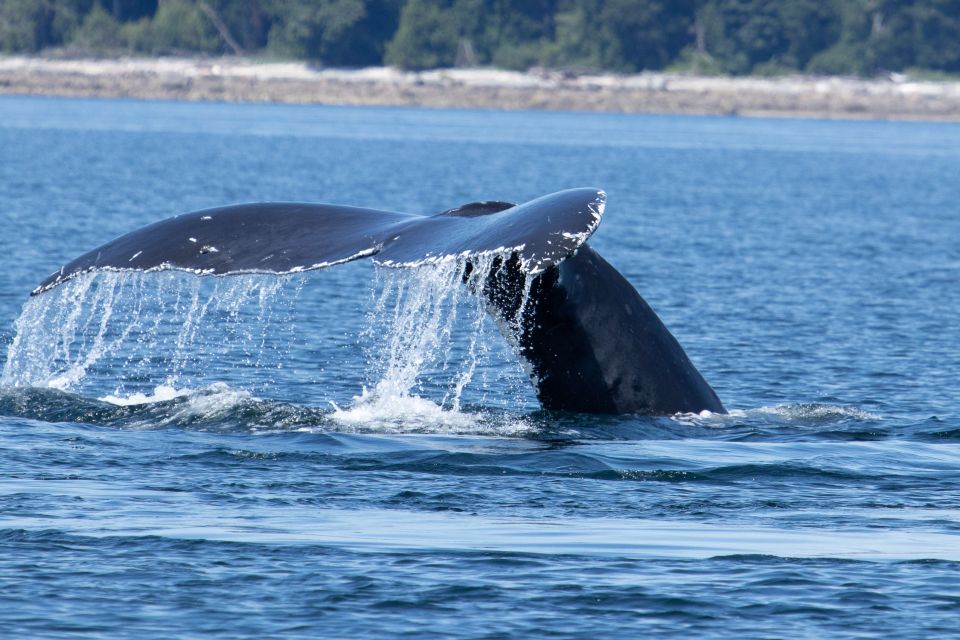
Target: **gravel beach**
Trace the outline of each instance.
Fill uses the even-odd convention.
[[[413,72],[381,67],[351,70],[314,68],[302,63],[266,63],[237,58],[194,59],[190,58],[62,59],[12,56],[0,58],[0,94],[100,97],[344,105],[415,106],[449,108],[528,109],[649,113],[741,115],[745,116],[947,120],[960,120],[960,82],[918,81],[898,74],[886,79],[793,76],[772,78],[700,77],[674,74],[646,73],[632,75],[575,73],[548,71],[515,72],[489,69],[453,69]]]

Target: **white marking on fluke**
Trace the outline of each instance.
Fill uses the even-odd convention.
[[[131,262],[143,253],[142,251],[139,251],[134,254],[131,257],[128,261]],[[62,268],[61,267],[61,276],[63,272]]]

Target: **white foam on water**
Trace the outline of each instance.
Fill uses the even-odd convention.
[[[869,412],[854,406],[849,406],[813,403],[797,403],[746,409],[731,409],[727,414],[704,411],[697,413],[682,413],[671,416],[673,420],[685,425],[711,427],[726,427],[731,421],[747,419],[757,419],[787,425],[793,424],[828,423],[853,420],[858,421],[871,421],[882,420],[882,416]]]
[[[365,388],[362,394],[354,398],[350,407],[342,408],[333,403],[334,412],[330,415],[332,419],[349,430],[368,432],[399,433],[414,431],[445,432],[454,432],[477,431],[478,416],[461,412],[453,409],[446,409],[431,400],[414,395],[404,395],[392,396],[372,393]]]
[[[223,383],[215,383],[203,389],[187,394],[188,400],[167,417],[173,422],[178,422],[196,419],[215,420],[229,414],[240,405],[262,400],[246,390],[233,388]]]
[[[364,388],[362,395],[354,397],[350,406],[342,408],[332,402],[334,410],[329,417],[337,426],[337,430],[342,432],[397,434],[402,433],[499,436],[504,437],[519,437],[530,433],[536,429],[522,418],[483,412],[465,412],[458,409],[444,407],[428,399],[414,395],[394,396],[377,395]]]
[[[879,420],[883,418],[879,415],[874,414],[857,407],[850,406],[810,403],[779,405],[769,407],[762,407],[753,411],[757,414],[763,414],[775,416],[789,421],[798,420],[806,421],[813,420],[835,420],[844,419],[867,420]]]
[[[167,385],[157,385],[154,389],[152,393],[133,393],[125,395],[118,391],[116,395],[110,394],[98,398],[103,401],[120,406],[133,406],[167,401],[182,397],[188,396],[194,392],[190,389],[180,389]]]
[[[170,405],[162,408],[160,413],[154,412],[147,413],[138,421],[125,424],[127,428],[141,428],[148,429],[166,425],[188,424],[209,426],[219,420],[231,417],[239,407],[262,403],[263,401],[246,390],[234,388],[222,382],[217,382],[201,388],[177,388],[165,385],[159,385],[150,393],[109,394],[98,399],[118,406],[135,407],[143,407],[154,404],[169,402]]]

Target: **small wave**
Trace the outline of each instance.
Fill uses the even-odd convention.
[[[98,399],[118,406],[131,406],[168,401],[177,398],[188,396],[195,392],[190,389],[177,389],[174,387],[166,385],[157,385],[152,394],[139,393],[139,392],[126,395],[119,395],[109,394]]]
[[[13,416],[53,422],[74,422],[134,429],[153,429],[169,427],[188,427],[197,429],[254,430],[259,424],[284,425],[318,424],[322,419],[317,411],[277,402],[265,401],[255,397],[249,391],[233,388],[221,382],[200,389],[178,388],[162,385],[155,388],[152,393],[111,394],[100,398],[94,398],[46,387],[12,387],[0,388],[0,415]]]
[[[929,438],[933,440],[956,440],[960,441],[960,428],[935,431],[925,434]]]
[[[734,410],[727,414],[717,413],[705,410],[698,413],[678,413],[670,416],[670,419],[683,425],[691,426],[714,427],[725,427],[730,417],[739,417],[738,414],[745,415],[742,411]]]
[[[744,420],[760,420],[767,424],[772,420],[777,423],[785,425],[799,425],[816,426],[849,421],[879,421],[883,417],[853,406],[834,405],[813,403],[798,403],[761,407],[753,409],[734,409],[725,414],[704,411],[699,413],[681,413],[671,416],[672,420],[683,425],[720,428]]]
[[[328,411],[260,398],[255,396],[248,390],[234,388],[224,383],[215,383],[201,389],[158,388],[153,395],[134,394],[120,400],[126,403],[123,408],[133,412],[118,426],[147,429],[166,427],[178,427],[202,430],[233,431],[260,433],[298,430],[320,426],[326,423]],[[136,403],[136,399],[147,402]]]
[[[199,389],[179,388],[167,385],[159,385],[150,393],[135,392],[128,395],[112,394],[97,399],[101,402],[128,409],[128,416],[135,418],[124,425],[130,427],[153,428],[164,426],[188,425],[199,426],[224,426],[244,421],[237,419],[247,415],[254,418],[268,414],[272,403],[259,399],[246,390],[233,388],[221,381]]]
[[[364,509],[318,508],[310,503],[285,506],[258,506],[256,520],[250,518],[249,506],[218,507],[213,514],[200,514],[189,511],[160,514],[143,523],[101,515],[58,518],[55,530],[46,518],[19,517],[15,528],[0,529],[0,540],[54,542],[83,538],[84,545],[113,545],[120,537],[128,545],[151,535],[152,545],[164,539],[202,544],[238,542],[250,544],[309,544],[373,553],[427,551],[434,557],[439,552],[495,552],[521,554],[610,557],[621,559],[722,559],[749,557],[754,562],[766,562],[768,558],[875,561],[959,561],[960,550],[953,535],[937,532],[890,530],[854,530],[692,522],[676,519],[489,516],[449,512],[408,511],[396,509]]]
[[[813,437],[820,439],[847,441],[869,441],[887,438],[895,434],[893,425],[889,419],[856,406],[819,403],[791,403],[744,409],[732,409],[726,414],[704,412],[700,414],[677,414],[668,418],[669,422],[686,430],[700,430],[700,437],[719,437],[726,440],[792,440]]]
[[[197,418],[211,420],[216,420],[232,414],[235,410],[251,404],[262,403],[260,399],[255,397],[248,391],[240,389],[235,389],[223,383],[215,383],[198,392],[185,391],[186,393],[174,391],[186,400],[171,417],[175,419],[186,420]]]
[[[197,389],[160,385],[149,392],[115,393],[96,398],[45,387],[9,387],[0,389],[0,415],[15,416],[53,422],[75,422],[139,430],[173,427],[197,430],[234,431],[264,434],[283,432],[337,432],[354,433],[468,435],[519,437],[537,431],[532,423],[509,414],[481,410],[471,411],[448,408],[414,395],[393,395],[364,392],[348,407],[319,408],[260,398],[243,389],[238,389],[221,382]]]
[[[766,407],[744,412],[745,417],[752,414],[771,415],[791,421],[820,422],[831,422],[850,419],[863,421],[883,419],[882,417],[859,408],[851,406],[832,405],[813,403],[800,403],[798,404],[778,405],[771,407]]]

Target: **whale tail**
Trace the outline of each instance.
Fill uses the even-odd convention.
[[[498,202],[478,202],[428,216],[337,205],[297,203],[254,203],[215,208],[180,215],[134,230],[78,257],[47,277],[32,293],[37,295],[81,274],[93,271],[153,271],[175,269],[202,275],[235,275],[249,273],[288,274],[329,267],[369,256],[379,264],[392,267],[407,267],[459,257],[516,251],[527,270],[535,274],[566,258],[595,231],[602,217],[606,197],[602,190],[582,188],[553,193],[520,205]]]
[[[606,198],[602,190],[583,188],[558,192],[518,205],[494,201],[473,203],[428,216],[334,205],[291,203],[264,203],[229,206],[182,214],[125,234],[73,260],[43,280],[31,294],[41,294],[80,274],[98,271],[154,271],[174,269],[205,276],[262,273],[282,275],[329,267],[365,257],[387,267],[410,267],[451,259],[469,259],[484,255],[497,256],[481,293],[502,332],[528,364],[539,399],[545,408],[600,413],[638,413],[659,414],[724,410],[718,399],[664,325],[625,278],[585,243],[601,222]]]

